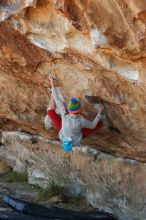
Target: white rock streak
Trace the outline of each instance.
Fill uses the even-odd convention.
[[[90,32],[91,41],[94,46],[99,45],[104,45],[108,43],[107,38],[98,30],[96,29],[98,28],[93,28]]]

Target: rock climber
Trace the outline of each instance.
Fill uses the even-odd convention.
[[[64,103],[59,96],[57,90],[54,85],[55,76],[51,74],[49,76],[51,87],[51,99],[49,104],[48,111],[47,113],[51,121],[59,133],[59,137],[62,143],[63,143],[64,138],[69,137],[72,139],[72,146],[79,146],[81,143],[82,139],[86,138],[92,134],[98,129],[102,127],[103,123],[101,120],[101,114],[104,109],[104,107],[101,103],[97,115],[93,121],[88,120],[79,114],[81,110],[81,107],[79,101],[75,98],[71,98],[71,99],[68,104],[68,109],[67,111]],[[55,111],[56,106],[58,107],[60,114],[59,116]]]

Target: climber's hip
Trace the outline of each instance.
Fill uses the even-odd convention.
[[[48,115],[51,121],[58,132],[61,130],[62,126],[62,122],[61,117],[54,111],[56,110],[48,110]],[[103,121],[99,121],[99,122],[95,128],[94,129],[84,128],[80,131],[82,131],[82,137],[83,139],[93,134],[100,128],[103,126]]]

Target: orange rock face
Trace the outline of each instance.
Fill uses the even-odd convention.
[[[91,120],[96,114],[98,106],[85,100],[85,95],[95,96],[99,96],[106,101],[106,108],[110,121],[106,123],[106,127],[85,142],[105,152],[109,152],[118,156],[127,157],[143,161],[146,161],[146,71],[146,3],[142,0],[119,0],[115,1],[111,0],[99,0],[95,1],[91,0],[60,0],[20,1],[19,6],[16,0],[11,1],[1,1],[0,6],[0,93],[0,130],[24,130],[33,132],[47,136],[52,136],[51,131],[46,132],[44,126],[44,119],[49,97],[47,90],[49,86],[48,74],[53,71],[57,75],[59,82],[60,90],[67,100],[74,95],[81,101],[83,111]]]

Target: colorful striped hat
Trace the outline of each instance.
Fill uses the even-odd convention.
[[[79,101],[75,98],[71,98],[71,99],[68,104],[68,112],[74,114],[79,112],[81,107]]]

